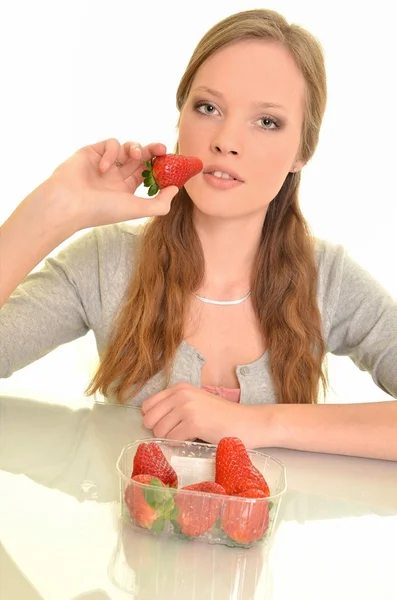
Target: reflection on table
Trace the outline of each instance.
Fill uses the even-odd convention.
[[[268,553],[260,544],[248,550],[181,540],[168,540],[137,532],[120,519],[119,488],[115,464],[123,446],[134,440],[152,436],[143,426],[140,411],[132,408],[83,401],[78,409],[21,399],[0,397],[0,538],[3,546],[0,550],[0,596],[12,600],[57,600],[152,599],[281,600],[304,597],[310,599],[397,599],[397,585],[393,577],[395,558],[389,548],[397,546],[397,463],[274,449],[264,450],[286,463],[289,489],[281,506],[274,544]]]

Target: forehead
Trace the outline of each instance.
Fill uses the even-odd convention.
[[[195,76],[192,87],[205,86],[216,90],[222,93],[227,101],[246,102],[253,102],[260,101],[281,104],[291,111],[297,110],[301,113],[305,91],[305,80],[288,49],[277,43],[257,40],[244,40],[232,44],[218,50],[201,65]]]

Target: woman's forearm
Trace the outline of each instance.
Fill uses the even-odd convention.
[[[370,403],[348,404],[321,404],[317,405],[305,404],[281,404],[258,407],[258,417],[262,422],[262,429],[263,445],[308,451],[357,456],[397,461],[397,400]]]
[[[0,309],[11,294],[33,268],[53,250],[73,233],[63,224],[57,200],[53,195],[52,187],[44,183],[31,193],[16,209],[0,228]]]

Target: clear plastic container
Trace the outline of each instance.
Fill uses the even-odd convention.
[[[213,544],[222,544],[230,546],[249,547],[258,543],[268,543],[272,538],[282,498],[287,488],[285,467],[279,460],[260,451],[251,450],[247,451],[252,463],[263,475],[270,489],[271,496],[264,498],[247,498],[192,491],[181,491],[181,487],[204,481],[215,481],[215,469],[216,445],[196,442],[183,442],[154,438],[147,438],[128,444],[122,451],[117,462],[117,469],[120,481],[120,501],[122,518],[137,530],[154,535],[198,540]],[[166,487],[146,486],[131,479],[135,452],[141,442],[156,442],[178,475],[178,489]],[[135,518],[137,503],[142,501],[144,492],[149,499],[155,499],[156,512],[162,513],[162,518],[152,524],[146,518],[144,526]]]

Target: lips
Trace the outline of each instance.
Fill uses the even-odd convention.
[[[205,168],[204,173],[208,174],[216,172],[220,172],[225,173],[229,175],[238,181],[243,182],[242,178],[237,172],[230,168],[224,165],[217,164],[213,164]]]

